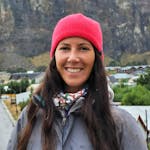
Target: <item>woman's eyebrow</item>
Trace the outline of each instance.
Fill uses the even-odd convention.
[[[78,44],[81,46],[84,45],[91,46],[91,44],[89,43],[82,43]]]
[[[69,46],[71,44],[65,43],[60,43],[60,45]]]
[[[83,46],[85,45],[90,46],[90,43],[80,43],[76,45]],[[59,44],[65,46],[70,46],[72,44],[62,42],[62,43]]]
[[[91,45],[88,43],[80,43],[80,45]]]

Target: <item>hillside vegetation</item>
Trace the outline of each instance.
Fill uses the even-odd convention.
[[[138,63],[142,62],[140,63],[143,64],[145,63],[150,65],[150,50],[149,52],[141,53],[142,54],[135,53],[137,54],[125,53],[123,54],[120,60],[121,65],[126,65],[131,64],[135,62],[136,63],[137,62]]]
[[[44,67],[48,66],[48,65],[50,61],[50,57],[49,52],[46,52],[37,56],[35,56],[31,58],[30,59],[32,63],[35,67],[46,66]]]
[[[149,0],[83,0],[23,0],[0,0],[0,71],[9,70],[19,70],[19,68],[23,70],[28,70],[32,69],[35,70],[40,67],[43,68],[43,66],[47,65],[48,61],[51,38],[52,32],[55,25],[59,19],[69,14],[76,13],[82,13],[98,21],[101,25],[103,32],[105,59],[106,65],[126,65],[128,61],[131,64],[141,63],[147,64],[150,60],[148,60],[150,47],[150,5]],[[48,56],[45,56],[47,52]],[[141,62],[137,62],[138,59]],[[138,55],[131,55],[136,54]]]

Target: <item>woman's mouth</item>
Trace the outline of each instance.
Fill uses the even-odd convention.
[[[81,68],[66,68],[67,71],[71,73],[76,73],[81,71]]]

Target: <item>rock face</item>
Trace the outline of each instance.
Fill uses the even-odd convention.
[[[26,61],[25,62],[26,58],[38,55],[50,49],[51,34],[54,26],[59,19],[64,16],[71,13],[81,12],[95,19],[100,22],[103,29],[104,37],[104,50],[107,55],[115,59],[119,59],[119,58],[124,52],[137,53],[142,53],[150,50],[150,1],[148,0],[93,0],[95,1],[87,0],[33,0],[1,0],[0,3],[0,62],[0,68],[7,68],[13,66],[22,67],[23,63],[25,68],[34,68],[30,61]],[[9,64],[9,57],[17,58]],[[22,63],[18,64],[16,60],[19,59],[20,61],[22,56]],[[8,59],[6,61],[5,57]],[[4,62],[8,61],[8,63]]]

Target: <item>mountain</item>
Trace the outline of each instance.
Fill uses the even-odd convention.
[[[1,0],[0,3],[0,70],[15,69],[19,68],[26,69],[33,69],[44,66],[49,62],[49,53],[51,38],[52,31],[57,21],[62,17],[68,14],[72,13],[81,12],[90,17],[100,22],[103,30],[104,42],[104,48],[106,59],[105,59],[107,64],[119,63],[126,64],[129,62],[138,62],[138,61],[150,64],[150,52],[149,54],[150,46],[150,1],[148,0],[93,0],[95,1],[87,0],[28,0]],[[139,56],[137,61],[136,56],[137,55]],[[40,56],[44,56],[42,60]],[[134,56],[130,58],[131,54]]]

